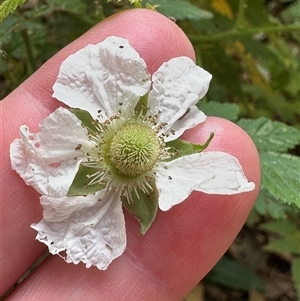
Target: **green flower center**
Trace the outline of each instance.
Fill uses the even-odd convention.
[[[139,123],[128,123],[119,128],[111,140],[110,146],[108,154],[110,163],[122,174],[132,177],[138,176],[148,171],[150,171],[158,160],[160,155],[160,141],[155,132],[149,126]]]

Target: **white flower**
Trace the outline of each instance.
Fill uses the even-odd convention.
[[[185,130],[193,127],[204,121],[206,117],[195,105],[207,92],[211,75],[186,57],[175,58],[163,64],[152,76],[152,82],[144,61],[126,40],[118,37],[110,37],[96,45],[89,45],[69,57],[62,63],[57,80],[53,88],[55,97],[72,108],[78,108],[89,112],[92,121],[88,126],[75,111],[59,108],[40,123],[40,132],[32,134],[26,126],[20,126],[21,139],[16,139],[11,145],[12,168],[17,171],[27,184],[32,186],[42,194],[41,203],[44,209],[43,220],[31,226],[38,231],[37,239],[45,243],[53,255],[66,251],[66,261],[75,263],[84,262],[87,267],[94,265],[101,269],[106,269],[111,261],[123,253],[126,245],[125,223],[122,208],[122,200],[132,203],[139,199],[141,194],[151,195],[155,189],[160,210],[167,210],[185,200],[193,190],[214,194],[234,194],[254,189],[254,184],[248,182],[237,159],[230,155],[222,152],[200,152],[183,155],[168,144],[179,137]],[[87,195],[70,196],[70,190],[82,169],[87,168],[94,171],[83,178]],[[83,115],[87,113],[82,111],[76,111]]]

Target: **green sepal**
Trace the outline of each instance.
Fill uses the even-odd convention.
[[[123,200],[123,205],[131,214],[137,218],[140,224],[140,235],[144,235],[147,232],[154,221],[157,213],[158,207],[158,193],[154,183],[151,186],[153,190],[148,194],[140,190],[138,190],[139,199],[133,191],[132,194],[132,200],[129,202],[125,197]]]
[[[76,175],[71,185],[67,194],[68,197],[79,196],[84,196],[89,194],[93,194],[105,188],[105,185],[102,185],[97,183],[92,185],[88,185],[88,184],[90,180],[87,175],[91,175],[98,171],[97,170],[97,169],[85,166],[81,164]]]
[[[174,140],[175,141],[170,141],[166,143],[166,146],[171,148],[171,152],[172,152],[172,148],[175,152],[174,155],[170,158],[169,158],[164,161],[171,161],[180,157],[189,155],[202,152],[203,150],[207,148],[212,139],[213,139],[214,133],[211,133],[209,137],[206,142],[202,145],[198,144],[196,144],[186,141],[178,139]]]
[[[69,111],[75,115],[82,123],[83,126],[87,129],[89,133],[94,133],[98,131],[97,127],[95,125],[96,122],[95,121],[88,111],[77,108],[70,108]]]
[[[146,93],[144,96],[140,97],[140,98],[134,109],[134,111],[135,111],[137,115],[141,112],[141,113],[144,117],[147,112],[147,108],[148,98],[149,93]]]

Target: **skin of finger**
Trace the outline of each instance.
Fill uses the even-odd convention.
[[[52,93],[52,87],[56,79],[61,62],[68,56],[90,43],[94,44],[111,35],[126,37],[147,63],[148,69],[152,74],[164,62],[173,57],[186,56],[195,59],[193,47],[179,27],[170,20],[158,13],[148,10],[136,9],[123,12],[106,19],[59,52],[47,62],[32,76],[7,97],[0,102],[1,126],[3,134],[1,138],[1,240],[1,295],[13,285],[17,280],[32,264],[45,249],[44,245],[34,240],[36,232],[30,228],[30,224],[39,221],[42,216],[42,209],[39,203],[39,195],[33,188],[26,186],[20,177],[10,168],[9,145],[15,138],[19,137],[19,126],[26,123],[32,132],[37,131],[39,122],[58,107],[60,103],[51,97]]]
[[[258,154],[250,138],[238,127],[232,123],[221,118],[209,117],[207,121],[196,128],[186,132],[182,138],[198,143],[205,142],[210,133],[214,131],[215,137],[206,151],[219,150],[228,152],[238,158],[248,179],[256,183],[255,191],[228,196],[205,195],[194,191],[189,199],[166,212],[159,212],[157,218],[150,231],[143,237],[138,235],[139,228],[138,223],[134,218],[126,213],[128,244],[126,251],[121,257],[115,260],[105,272],[98,271],[96,268],[86,269],[83,264],[75,265],[67,264],[57,256],[51,257],[23,283],[13,293],[7,300],[26,300],[33,297],[44,300],[81,300],[86,296],[91,300],[151,300],[180,301],[212,267],[223,254],[234,239],[241,228],[253,204],[259,190],[260,180],[260,171]]]

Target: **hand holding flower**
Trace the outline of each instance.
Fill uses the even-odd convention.
[[[166,213],[159,213],[155,222],[145,237],[137,237],[137,223],[126,214],[128,241],[128,246],[123,256],[118,259],[118,263],[112,263],[106,274],[98,274],[92,270],[81,272],[87,275],[94,275],[92,279],[86,279],[86,284],[97,281],[98,290],[95,295],[106,290],[109,297],[109,289],[104,283],[111,287],[124,272],[126,279],[123,292],[130,283],[134,285],[133,291],[127,293],[135,297],[143,280],[136,277],[137,270],[146,271],[145,278],[153,278],[153,285],[157,281],[165,283],[165,289],[160,294],[164,300],[172,299],[172,295],[179,299],[203,276],[229,245],[244,221],[247,214],[255,197],[255,193],[243,194],[232,196],[209,196],[194,192],[186,202]],[[71,47],[79,49],[90,43],[96,43],[108,35],[124,36],[131,42],[146,61],[149,71],[153,72],[164,62],[175,56],[187,55],[193,58],[192,50],[181,32],[169,21],[154,12],[138,11],[127,12],[104,22],[80,39],[77,46],[73,44],[67,48],[59,55],[57,60],[58,64],[69,54],[75,51]],[[215,137],[206,151],[216,150],[228,152],[238,158],[248,179],[252,180],[258,184],[259,180],[259,175],[257,155],[251,140],[236,126],[226,121],[214,118],[208,118],[205,122],[190,130],[186,131],[182,138],[198,143],[203,144],[211,132],[215,132]],[[58,68],[54,72],[49,70],[51,76],[40,82],[38,87],[29,95],[23,94],[25,101],[29,103],[35,99],[47,99],[48,105],[42,105],[44,118],[48,113],[49,109],[58,105],[49,95]],[[157,20],[157,25],[151,27],[144,25],[146,32],[153,31],[153,35],[149,38],[148,47],[152,46],[150,51],[141,43],[134,30],[124,27],[117,29],[119,22],[129,21],[134,14],[135,21],[140,20],[139,31],[146,15],[148,19]],[[152,47],[156,41],[150,39],[163,34],[159,24],[169,27],[168,36],[174,40],[181,39],[180,47],[168,49],[162,42],[168,53]],[[23,88],[26,92],[33,84],[38,82],[38,75],[36,74],[13,94],[3,105],[14,111],[14,105],[19,101]],[[37,196],[29,187],[24,187],[14,175],[10,173],[23,191],[23,195],[31,194],[32,200],[21,201],[21,205],[25,208],[38,208],[38,202],[31,204],[37,200]],[[58,267],[57,259],[51,258],[35,273],[42,275]],[[41,247],[30,241],[22,238],[18,243],[21,248],[26,244],[32,244],[36,251],[31,260],[39,254]],[[154,296],[148,300],[155,300],[155,294],[159,292],[161,288],[154,289],[151,284],[141,296]],[[73,276],[69,274],[76,270],[68,266],[63,268],[61,275],[69,275],[70,279],[64,278],[67,284]],[[189,281],[179,287],[185,270],[190,271]],[[40,277],[32,275],[32,292],[34,292],[34,286],[41,281]],[[36,220],[40,212],[35,211],[35,216],[25,221],[27,225]],[[25,265],[20,255],[15,259],[19,267]],[[17,131],[20,121],[14,123],[13,131]],[[9,210],[13,210],[13,204],[5,204]],[[33,233],[27,230],[27,237],[33,237]],[[25,120],[20,124],[36,123]],[[4,234],[9,242],[8,230]],[[43,68],[50,66],[50,61]],[[222,233],[217,227],[222,227]],[[179,278],[174,277],[175,272]],[[9,221],[6,229],[9,229]],[[14,234],[16,240],[18,235]],[[12,279],[14,274],[10,273]],[[155,51],[160,54],[155,55]],[[53,264],[49,265],[50,260]]]

